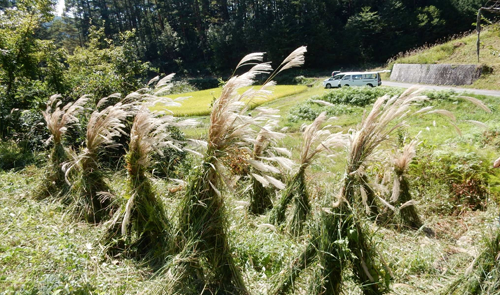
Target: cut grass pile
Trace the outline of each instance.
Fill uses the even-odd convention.
[[[168,107],[173,112],[175,116],[200,116],[209,115],[213,101],[221,95],[222,88],[214,88],[195,92],[172,95],[168,97],[175,99],[181,97],[187,97],[182,103],[182,106],[176,107]],[[266,97],[259,97],[250,102],[252,108],[256,107],[264,103],[280,98],[304,92],[307,88],[307,86],[301,85],[278,85],[270,88],[273,92],[272,94]],[[244,87],[238,90],[238,93],[242,94],[243,93],[251,88],[257,89],[261,86],[252,86],[250,87]],[[161,110],[162,106],[155,106],[154,110]]]

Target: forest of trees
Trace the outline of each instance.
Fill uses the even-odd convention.
[[[427,43],[431,43],[441,38],[472,29],[477,9],[485,0],[292,0],[77,0],[66,0],[66,11],[72,16],[80,40],[85,40],[91,25],[103,27],[106,37],[115,39],[125,31],[136,30],[136,48],[141,58],[170,71],[194,73],[210,73],[223,71],[232,68],[244,53],[258,51],[268,52],[270,60],[279,60],[287,52],[301,45],[307,45],[310,53],[307,57],[307,67],[317,68],[344,65],[381,63],[397,53]]]

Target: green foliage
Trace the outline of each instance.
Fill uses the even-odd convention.
[[[121,35],[123,46],[118,46],[111,40],[104,38],[104,28],[98,29],[95,27],[91,27],[89,36],[89,40],[85,47],[77,47],[72,55],[68,57],[67,62],[69,66],[65,76],[71,89],[71,96],[75,98],[86,94],[90,94],[97,98],[105,97],[114,93],[129,93],[138,89],[143,85],[141,82],[144,76],[150,68],[148,63],[142,63],[138,58],[130,42],[134,36],[134,32],[127,32]]]
[[[17,110],[31,108],[33,102],[44,97],[49,92],[56,92],[60,85],[52,83],[58,78],[58,67],[54,60],[58,56],[50,51],[50,41],[42,41],[35,38],[35,33],[42,23],[53,17],[50,13],[51,2],[47,0],[23,0],[16,3],[16,9],[7,9],[0,14],[0,101],[0,137],[10,136],[17,126],[18,118]],[[40,77],[48,77],[45,81]]]
[[[313,121],[321,112],[326,111],[328,116],[337,116],[345,114],[350,114],[362,111],[362,107],[372,104],[377,98],[386,94],[393,96],[402,93],[402,90],[396,88],[374,87],[346,87],[330,91],[321,96],[314,96],[309,100],[299,104],[290,109],[290,112],[287,118],[290,122],[297,122],[301,120]],[[324,101],[335,105],[323,105],[312,100],[320,101]]]
[[[442,152],[437,153],[423,153],[415,158],[410,167],[410,175],[419,176],[412,179],[412,185],[417,191],[419,195],[427,194],[431,191],[439,198],[435,199],[440,203],[431,210],[446,214],[460,214],[469,210],[485,210],[489,196],[490,198],[490,186],[495,179],[490,176],[495,174],[488,161],[475,152],[464,153]]]
[[[22,168],[29,164],[33,163],[35,160],[35,155],[29,149],[25,149],[13,141],[9,140],[10,141],[0,141],[0,170],[4,170],[17,169]]]
[[[397,88],[375,87],[345,87],[338,90],[328,92],[323,96],[318,99],[334,104],[344,104],[363,107],[374,103],[376,99],[386,94],[392,96],[401,94],[403,91]]]

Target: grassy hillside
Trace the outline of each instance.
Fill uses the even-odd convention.
[[[481,46],[479,63],[477,57],[476,49],[477,35],[475,31],[442,44],[431,46],[425,46],[399,55],[390,60],[388,64],[388,68],[392,68],[395,63],[420,64],[478,64],[485,66],[492,73],[485,73],[472,85],[464,87],[495,90],[500,89],[500,28],[497,24],[483,29],[481,36]]]
[[[452,111],[456,118],[455,124],[461,129],[458,133],[449,117],[437,114],[424,115],[413,117],[397,135],[379,150],[363,170],[373,182],[390,189],[393,182],[382,180],[391,161],[387,156],[417,135],[421,142],[408,171],[412,194],[424,224],[422,228],[413,230],[384,226],[366,219],[366,225],[374,235],[370,237],[391,270],[393,279],[389,294],[409,295],[420,294],[438,294],[460,278],[485,246],[483,238],[497,228],[497,219],[500,198],[498,172],[490,166],[500,153],[500,124],[497,119],[500,112],[496,98],[480,97],[493,112],[488,114],[468,101],[454,98],[451,92],[428,92],[430,100],[423,105]],[[100,242],[105,230],[105,224],[92,225],[74,220],[63,204],[52,200],[36,201],[29,198],[34,186],[42,180],[43,170],[39,167],[32,166],[16,171],[0,171],[0,294],[160,294],[165,282],[165,273],[156,273],[145,264],[119,256],[113,257],[105,253]],[[243,193],[249,185],[249,180],[241,176],[236,183],[236,189],[221,191],[226,201],[230,244],[235,261],[251,294],[266,294],[280,274],[306,246],[309,232],[296,239],[280,229],[268,225],[268,214],[255,216],[247,212],[248,196]],[[403,90],[382,87],[372,88],[347,88],[326,90],[319,84],[298,94],[279,98],[265,104],[280,110],[280,127],[287,127],[284,145],[292,151],[295,161],[300,158],[302,124],[309,124],[318,112],[324,111],[338,118],[330,122],[334,131],[348,132],[356,127],[371,109],[375,98],[385,93],[398,94]],[[334,158],[323,154],[307,169],[305,178],[311,197],[312,219],[316,219],[325,208],[325,200],[330,200],[339,194],[346,165],[345,151],[340,150]],[[168,179],[157,178],[152,182],[174,226],[178,225],[178,207],[186,188]],[[117,196],[124,196],[126,190],[125,171],[120,168],[115,171],[108,171],[106,179]],[[313,278],[313,270],[307,270],[295,285],[295,294],[308,294],[307,285]],[[207,117],[200,117],[201,126],[183,130],[192,138],[206,137]],[[362,294],[350,271],[345,276],[345,294]],[[191,167],[199,166],[200,160],[193,157]],[[466,120],[482,121],[485,125],[481,127]],[[378,196],[385,197],[388,193],[379,187]],[[186,180],[190,171],[181,171],[180,175]],[[328,101],[329,105],[319,104],[319,100]],[[426,228],[433,229],[430,235]],[[280,197],[278,192],[273,201]]]

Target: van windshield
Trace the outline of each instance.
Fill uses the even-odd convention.
[[[338,74],[340,75],[335,75],[333,78],[333,80],[339,80],[343,78],[344,76],[344,74]]]

